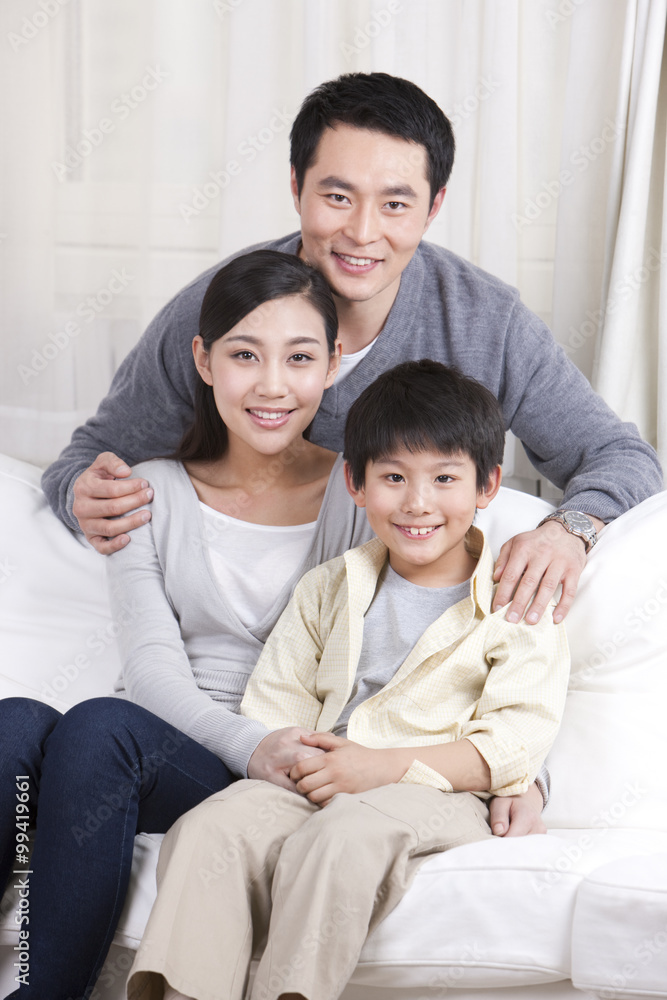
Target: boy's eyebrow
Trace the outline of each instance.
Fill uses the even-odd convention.
[[[431,463],[433,468],[438,467],[444,464],[451,467],[460,467],[466,464],[465,458],[461,458],[452,456],[444,456],[435,463]],[[402,459],[389,456],[383,456],[374,460],[375,464],[390,464],[399,465],[403,464]]]
[[[256,346],[260,346],[264,343],[261,339],[248,334],[236,334],[231,336],[225,336],[225,340],[228,342],[236,341],[250,344]],[[309,344],[319,345],[321,342],[316,338],[305,335],[298,335],[287,340],[286,345]]]
[[[416,198],[417,196],[413,188],[408,184],[388,186],[379,192],[384,197],[395,197]],[[345,191],[353,192],[357,190],[353,184],[334,175],[330,175],[318,181],[317,185],[322,188],[335,187]]]

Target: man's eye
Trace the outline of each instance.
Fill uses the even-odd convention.
[[[394,210],[406,207],[404,203],[394,201],[387,203],[388,207]]]
[[[335,201],[333,202],[341,204],[347,200],[346,196],[338,193],[334,193],[329,196]]]

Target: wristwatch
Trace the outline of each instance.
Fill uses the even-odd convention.
[[[588,554],[598,540],[595,526],[591,519],[585,514],[579,511],[573,510],[557,510],[546,516],[540,523],[538,527],[550,520],[555,520],[562,524],[568,532],[579,537],[584,541],[586,552]]]

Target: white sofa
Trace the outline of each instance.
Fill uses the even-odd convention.
[[[608,527],[589,560],[567,627],[573,655],[572,680],[563,725],[549,760],[553,794],[546,813],[549,835],[490,841],[458,848],[426,862],[405,899],[369,939],[343,1000],[491,1000],[563,1000],[576,997],[667,997],[667,492],[650,499]],[[25,694],[61,708],[109,691],[119,666],[114,637],[121,624],[111,622],[107,606],[103,559],[69,532],[49,511],[39,487],[40,470],[0,455],[0,697]],[[96,997],[123,997],[125,977],[154,897],[154,871],[160,836],[137,836],[133,880],[128,901]],[[546,507],[543,501],[505,489],[480,520],[496,551],[504,538],[536,523]],[[0,929],[0,986],[5,996],[13,986],[16,937],[12,891],[3,899]]]

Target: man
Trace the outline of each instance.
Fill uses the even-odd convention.
[[[587,555],[603,525],[661,488],[662,478],[656,455],[632,425],[621,423],[556,344],[546,326],[519,302],[517,292],[442,248],[420,241],[442,205],[455,151],[451,125],[439,108],[413,83],[383,73],[349,74],[319,86],[302,104],[291,133],[292,191],[302,231],[265,245],[301,256],[322,271],[335,293],[344,358],[342,379],[327,390],[310,434],[313,442],[340,450],[346,410],[377,374],[401,361],[428,357],[456,367],[485,384],[500,400],[506,424],[522,440],[535,467],[564,491],[563,514],[509,541],[501,551],[494,574],[499,583],[493,608],[509,603],[508,620],[537,623],[560,583],[563,591],[552,617],[560,623],[570,609]],[[191,353],[200,304],[216,266],[181,291],[158,315],[120,367],[96,415],[74,433],[72,442],[44,475],[43,484],[52,507],[67,524],[82,531],[99,552],[110,553],[130,542],[129,532],[149,516],[145,511],[130,513],[151,499],[147,482],[130,478],[130,464],[173,451],[190,419],[196,375]]]

